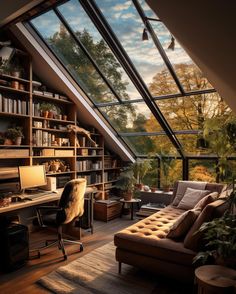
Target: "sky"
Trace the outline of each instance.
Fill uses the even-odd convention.
[[[102,12],[121,43],[128,54],[132,62],[145,82],[148,87],[154,76],[159,72],[166,68],[164,63],[150,36],[148,41],[142,41],[142,36],[144,25],[139,16],[131,0],[94,0]],[[91,34],[95,42],[99,42],[102,37],[77,0],[72,0],[59,6],[59,9],[74,31],[82,31],[85,29]],[[171,34],[162,22],[151,21],[151,23],[168,57],[173,64],[185,63],[194,64],[176,40],[175,45],[175,51],[167,49],[171,40]],[[36,18],[31,22],[38,28],[45,38],[49,37],[59,30],[59,22],[54,12],[49,12]],[[123,81],[128,82],[127,93],[131,99],[139,99],[140,95],[123,69],[119,69],[122,73]],[[139,0],[147,16],[159,19],[149,8],[144,0]],[[179,92],[171,76],[169,77],[172,82],[176,93]]]

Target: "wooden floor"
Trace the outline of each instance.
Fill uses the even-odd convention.
[[[131,219],[125,217],[121,219],[117,218],[107,223],[98,221],[95,221],[94,233],[92,236],[89,232],[83,231],[82,234],[82,240],[84,247],[84,251],[79,253],[78,252],[78,245],[66,245],[68,260],[64,261],[61,253],[56,246],[43,251],[40,259],[36,258],[28,261],[27,265],[11,273],[4,274],[0,272],[0,294],[21,294],[49,293],[41,288],[39,288],[35,282],[41,277],[52,271],[58,267],[66,264],[77,258],[81,257],[85,254],[113,240],[114,233],[130,225],[136,221],[129,220]],[[54,238],[55,234],[47,230],[42,230],[30,234],[31,247],[36,248],[43,244],[43,240]],[[188,289],[185,291],[182,286],[170,288],[170,281],[162,282],[163,286],[153,293],[165,294],[169,293],[173,294],[180,293],[192,293],[192,291]]]

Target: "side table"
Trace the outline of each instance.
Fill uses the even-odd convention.
[[[134,198],[130,200],[120,199],[120,201],[122,204],[122,208],[121,210],[120,217],[122,217],[122,212],[123,214],[124,207],[126,203],[130,206],[131,212],[131,220],[135,219],[133,218],[134,210],[134,204],[138,205],[138,209],[140,209],[140,205],[141,201],[140,199],[134,199]]]
[[[213,265],[204,265],[206,266],[201,266],[195,270],[195,277],[198,287],[198,294],[232,294],[236,293],[236,271],[230,268],[224,267],[225,266]]]

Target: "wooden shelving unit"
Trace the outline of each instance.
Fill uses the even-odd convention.
[[[52,177],[57,177],[58,186],[64,186],[65,182],[71,179],[79,177],[83,177],[87,178],[87,185],[97,187],[103,199],[108,190],[112,188],[105,188],[104,184],[116,182],[114,178],[118,176],[121,164],[117,165],[120,160],[112,155],[107,155],[105,149],[103,136],[97,132],[95,128],[91,127],[85,129],[90,131],[90,135],[97,145],[96,147],[91,146],[89,140],[82,134],[77,136],[81,146],[75,146],[75,140],[66,128],[68,124],[77,125],[77,113],[75,104],[63,95],[54,91],[51,92],[53,97],[42,94],[34,93],[33,72],[31,57],[26,54],[20,57],[25,59],[23,60],[25,77],[15,77],[11,75],[0,73],[0,132],[4,133],[8,127],[14,124],[23,127],[24,138],[21,146],[0,144],[0,186],[1,184],[1,179],[11,178],[16,176],[17,166],[24,165],[48,164],[52,161],[61,160],[66,166],[68,170],[52,172],[46,168],[46,175]],[[54,117],[44,117],[39,113],[38,109],[42,102],[53,104],[62,111],[62,117],[67,119],[58,118],[59,114]],[[107,167],[107,163],[112,165]]]

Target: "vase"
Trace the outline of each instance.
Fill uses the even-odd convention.
[[[43,110],[42,115],[44,118],[48,118],[49,112],[50,111],[44,111]]]
[[[22,141],[22,137],[18,136],[20,137],[16,137],[16,139],[14,141],[14,145],[21,145]]]
[[[125,192],[124,195],[124,200],[127,201],[131,201],[133,196],[133,193],[131,192]]]
[[[4,141],[4,145],[13,145],[13,143],[11,139],[7,139],[7,137]]]
[[[54,117],[54,113],[52,111],[48,111],[48,118],[53,118]]]

